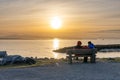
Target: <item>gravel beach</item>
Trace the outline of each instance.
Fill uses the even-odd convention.
[[[7,69],[0,69],[0,80],[120,80],[120,63],[110,62],[98,62],[96,63],[92,63],[94,64],[88,63],[74,63],[70,65],[71,64],[63,63],[57,63],[52,65],[36,67],[27,68],[23,68]]]

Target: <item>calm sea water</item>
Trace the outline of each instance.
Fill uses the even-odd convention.
[[[73,46],[77,44],[75,43],[79,40],[68,40],[56,39],[52,39],[50,40],[0,40],[0,51],[7,51],[8,55],[20,55],[26,57],[39,57],[44,58],[42,57],[57,58],[65,58],[66,54],[60,53],[56,53],[51,51],[59,48],[61,48],[71,46]],[[92,41],[95,44],[120,44],[120,39],[103,39],[105,40],[101,39],[94,39],[92,40],[81,40],[83,44],[83,45],[87,45],[87,43],[88,41]],[[105,53],[99,53],[98,52],[97,57],[103,58],[101,57],[120,57],[120,52],[109,52]]]

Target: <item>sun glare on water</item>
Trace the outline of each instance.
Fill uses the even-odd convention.
[[[55,50],[59,48],[59,39],[55,38],[53,41],[53,49]],[[53,51],[54,58],[58,58],[58,54],[54,52]]]
[[[51,23],[51,27],[54,29],[59,29],[61,27],[62,23],[61,19],[59,18],[61,17],[56,16],[52,18]]]

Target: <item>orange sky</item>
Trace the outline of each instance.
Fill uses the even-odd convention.
[[[118,0],[89,0],[91,1],[87,0],[6,0],[2,1],[0,0],[0,38],[3,39],[11,38],[14,39],[35,39],[54,38],[64,38],[68,39],[81,38],[120,38],[120,12],[120,1]],[[60,29],[56,30],[51,27],[50,23],[51,19],[55,16],[59,16],[60,17],[62,21],[62,25]],[[113,35],[115,36],[110,36]]]

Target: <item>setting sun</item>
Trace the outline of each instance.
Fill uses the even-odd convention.
[[[59,29],[61,27],[62,23],[60,17],[56,16],[52,18],[51,23],[52,28],[57,29]]]

